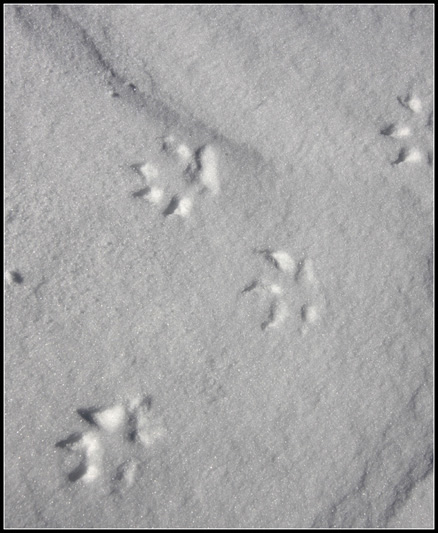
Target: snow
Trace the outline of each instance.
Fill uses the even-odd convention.
[[[193,155],[189,147],[183,144],[181,144],[176,148],[176,152],[183,163],[188,164],[191,159],[192,159]]]
[[[163,192],[160,188],[156,187],[151,187],[147,195],[147,199],[153,204],[159,204],[161,201],[163,197]]]
[[[293,259],[289,256],[287,252],[281,251],[275,252],[268,252],[268,256],[281,271],[286,272],[292,272],[295,268],[295,263]]]
[[[117,405],[112,407],[98,411],[93,415],[94,422],[101,428],[106,431],[113,432],[118,430],[122,425],[124,421],[125,417],[125,411],[122,405]]]
[[[145,163],[139,169],[141,173],[146,179],[147,183],[151,182],[158,177],[158,171],[156,167],[149,163]]]
[[[206,146],[201,149],[199,156],[200,163],[199,176],[199,180],[201,184],[213,194],[216,195],[219,191],[220,188],[217,167],[217,156],[213,147],[209,146]]]
[[[433,7],[429,5],[10,5],[5,7],[5,492],[5,526],[16,528],[378,528],[433,526],[433,56]]]
[[[405,162],[412,163],[416,163],[421,162],[422,158],[422,155],[420,151],[416,147],[408,152],[406,158],[405,157]]]
[[[415,95],[410,97],[406,100],[406,104],[413,112],[417,113],[421,112],[422,108],[422,104],[420,99],[416,96]]]
[[[7,271],[5,274],[5,281],[10,285],[22,283],[22,278],[19,272],[13,271]]]

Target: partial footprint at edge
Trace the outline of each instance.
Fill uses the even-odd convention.
[[[162,150],[170,161],[174,162],[173,172],[181,177],[181,190],[173,192],[170,200],[161,212],[165,217],[176,215],[186,219],[190,216],[196,197],[208,192],[212,195],[217,195],[220,190],[220,183],[218,173],[218,158],[216,150],[210,145],[205,145],[193,151],[186,145],[178,142],[170,135],[164,139]],[[133,169],[144,178],[145,185],[132,194],[133,198],[146,200],[151,204],[159,207],[164,202],[166,184],[161,183],[161,173],[155,164],[148,161],[140,164],[132,165]]]
[[[421,141],[422,131],[429,126],[431,130],[433,113],[431,111],[426,117],[424,114],[423,105],[420,99],[414,95],[409,95],[403,99],[399,97],[398,100],[401,106],[411,112],[410,125],[403,122],[393,122],[384,126],[380,131],[382,135],[397,141],[401,141],[402,145],[399,149],[397,157],[392,161],[391,166],[397,166],[403,164],[421,163],[425,161],[431,166],[433,162],[433,157],[432,150],[426,151],[418,148],[415,144]],[[418,139],[414,144],[409,139],[414,136]],[[422,142],[424,145],[424,138]]]

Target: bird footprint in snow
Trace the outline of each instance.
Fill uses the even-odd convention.
[[[144,180],[143,186],[134,192],[132,196],[136,199],[143,199],[161,209],[162,215],[166,217],[171,216],[179,216],[185,218],[190,216],[196,198],[206,192],[215,195],[219,193],[220,186],[218,172],[218,157],[215,148],[208,144],[200,147],[194,151],[185,144],[177,142],[173,136],[165,137],[162,147],[162,153],[165,157],[157,157],[162,162],[158,165],[151,161],[147,161],[131,166]]]
[[[65,467],[68,471],[67,477],[70,482],[80,481],[87,483],[93,482],[100,478],[106,478],[112,488],[112,492],[117,492],[131,487],[139,474],[139,467],[145,448],[149,448],[166,433],[161,425],[150,413],[152,400],[150,396],[129,401],[127,405],[119,404],[109,407],[80,409],[76,411],[88,426],[86,430],[73,433],[66,438],[56,443],[56,447],[69,452],[64,458]]]
[[[261,325],[261,330],[276,329],[283,325],[288,318],[295,318],[300,324],[299,328],[303,334],[306,334],[312,324],[316,323],[320,318],[323,307],[323,299],[319,284],[314,274],[313,262],[309,259],[303,259],[296,263],[286,251],[276,251],[265,250],[256,252],[281,273],[274,282],[271,275],[270,280],[262,279],[254,279],[243,289],[242,294],[246,295],[252,293],[268,303],[268,313]]]
[[[425,153],[424,146],[428,142],[425,138],[424,133],[428,128],[432,129],[433,113],[425,113],[423,107],[421,100],[415,96],[411,95],[403,99],[398,97],[399,104],[408,111],[410,116],[408,121],[393,122],[385,125],[379,133],[398,142],[399,146],[397,157],[393,160],[391,164],[396,166],[402,164],[420,163],[426,160],[430,166],[433,160],[433,154],[431,149]],[[415,138],[416,142],[412,142],[411,138]],[[421,149],[418,144],[423,145]]]

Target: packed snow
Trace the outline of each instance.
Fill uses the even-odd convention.
[[[6,5],[5,6],[5,236],[4,240],[5,364],[5,526],[11,528],[433,528],[433,5]]]

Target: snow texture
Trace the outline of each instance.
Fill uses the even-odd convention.
[[[96,412],[93,418],[96,424],[101,428],[107,431],[112,432],[117,431],[123,423],[125,415],[124,408],[120,405],[116,405],[116,406],[101,410]]]
[[[141,5],[20,4],[5,6],[5,236],[4,240],[5,362],[5,525],[9,528],[272,528],[348,528],[433,527],[433,14],[433,5]]]

